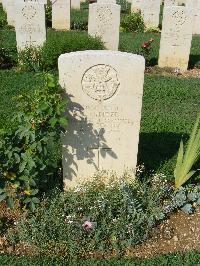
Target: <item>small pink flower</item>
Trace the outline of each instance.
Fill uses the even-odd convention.
[[[82,226],[84,230],[85,229],[86,231],[90,231],[93,227],[93,223],[89,221],[85,221]]]

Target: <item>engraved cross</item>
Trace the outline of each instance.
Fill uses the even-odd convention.
[[[102,155],[101,154],[102,151],[108,152],[112,150],[112,148],[106,147],[104,147],[104,143],[105,145],[104,141],[102,144],[101,139],[101,138],[100,131],[97,136],[97,144],[95,145],[91,145],[95,147],[88,147],[88,150],[95,151],[96,149],[97,153],[97,168],[100,169],[100,159]]]

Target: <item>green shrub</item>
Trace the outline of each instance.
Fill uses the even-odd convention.
[[[103,49],[103,45],[99,39],[91,37],[84,33],[79,32],[62,32],[50,31],[46,42],[42,48],[38,50],[31,48],[26,50],[20,54],[19,67],[25,70],[30,71],[34,70],[35,71],[48,71],[53,69],[57,69],[58,57],[62,54],[75,51],[90,50],[96,50]]]
[[[91,37],[86,34],[78,32],[72,32],[68,31],[70,32],[49,32],[48,38],[41,51],[41,69],[45,70],[56,69],[57,69],[57,67],[58,57],[62,54],[71,52],[75,51],[90,50],[96,50],[103,49],[103,44],[99,41],[101,40],[97,39]]]
[[[7,21],[6,14],[3,10],[2,6],[0,4],[0,28],[2,28],[6,26],[7,25]]]
[[[124,16],[121,23],[121,27],[123,28],[125,32],[144,32],[144,30],[145,28],[143,19],[140,13],[131,13],[130,15]]]
[[[6,200],[7,203],[10,208],[14,205],[15,200],[17,199],[22,203],[29,206],[32,210],[35,208],[35,204],[39,203],[38,195],[48,178],[51,178],[56,171],[58,176],[58,166],[56,161],[51,159],[50,155],[55,143],[60,141],[61,126],[66,122],[64,118],[61,118],[61,114],[64,110],[65,104],[62,99],[61,94],[62,91],[54,80],[52,76],[46,74],[46,86],[36,89],[34,93],[17,97],[19,112],[14,116],[13,121],[18,122],[16,128],[8,132],[3,132],[1,135],[0,148],[0,201]]]
[[[29,47],[31,48],[27,48],[18,53],[18,67],[23,71],[33,71],[37,72],[40,71],[41,67],[41,49],[38,49],[34,47]]]
[[[118,252],[123,250],[130,246],[138,243],[147,238],[152,227],[159,216],[161,208],[161,189],[140,181],[126,182],[126,176],[123,176],[123,180],[119,182],[115,181],[115,175],[108,176],[108,173],[98,173],[95,181],[84,186],[76,188],[74,191],[70,190],[63,193],[56,192],[49,198],[44,199],[35,213],[18,221],[16,229],[10,231],[10,236],[13,242],[24,241],[35,246],[42,253],[54,255],[61,255],[71,259],[78,257],[87,257],[91,254],[98,254],[102,252],[110,253],[114,251]],[[107,176],[111,181],[107,186],[104,180]]]

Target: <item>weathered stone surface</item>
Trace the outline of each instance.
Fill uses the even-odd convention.
[[[97,0],[97,3],[100,4],[104,3],[105,4],[116,4],[116,0]]]
[[[165,0],[164,3],[165,6],[178,6],[179,5],[179,1],[177,0]]]
[[[42,4],[46,5],[47,4],[47,0],[25,0],[22,2],[28,2],[35,3]],[[51,2],[58,1],[56,0],[51,0]]]
[[[159,60],[159,67],[165,67],[178,68],[183,71],[187,69],[188,65],[192,36],[192,17],[191,10],[185,7],[177,6],[172,7],[165,7],[164,11],[163,22],[160,47]]]
[[[141,13],[144,20],[145,25],[147,28],[154,27],[158,27],[159,23],[160,7],[160,0],[147,0],[149,1],[144,1],[141,7]]]
[[[3,8],[3,10],[6,11],[7,9],[7,0],[2,0],[2,3],[1,1]]]
[[[93,36],[94,37],[100,37],[104,43],[106,48],[110,50],[118,50],[119,40],[120,15],[120,5],[114,4],[104,4],[94,3],[89,6],[89,14],[88,31],[89,35]]]
[[[56,2],[52,3],[52,28],[59,30],[69,30],[70,28],[70,0],[57,0]]]
[[[92,174],[99,170],[112,170],[121,175],[126,168],[135,169],[137,161],[137,156],[139,136],[142,101],[144,72],[145,66],[144,58],[140,56],[126,53],[110,51],[84,51],[61,55],[58,61],[60,85],[65,89],[70,100],[67,106],[67,111],[66,116],[70,119],[66,133],[62,135],[63,151],[63,167],[65,188],[73,187],[82,182],[90,179]]]
[[[36,3],[28,2],[16,5],[16,20],[15,24],[16,34],[17,45],[18,51],[30,47],[37,47],[42,46],[46,39],[45,13],[45,10],[44,5]]]
[[[132,0],[131,7],[131,12],[140,12],[142,8],[142,5],[144,1],[142,0]]]
[[[193,34],[200,34],[200,0],[187,0],[186,5],[187,8],[191,8],[193,16],[193,25],[192,23],[193,30]]]
[[[8,25],[14,26],[15,24],[15,13],[14,4],[15,0],[7,0],[6,3],[7,20]]]
[[[71,0],[71,8],[74,9],[80,9],[80,0]]]

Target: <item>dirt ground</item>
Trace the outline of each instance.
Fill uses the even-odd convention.
[[[196,68],[192,69],[188,69],[187,71],[181,72],[177,69],[162,68],[162,69],[157,66],[153,66],[155,67],[148,67],[146,70],[146,74],[156,74],[166,76],[170,76],[189,77],[200,78],[200,69]]]
[[[127,251],[127,256],[145,258],[154,257],[159,255],[164,254],[175,252],[185,252],[189,251],[194,250],[200,251],[200,206],[195,213],[191,215],[188,215],[179,210],[176,214],[172,214],[170,218],[162,222],[158,227],[154,229],[153,236],[152,238],[142,244],[135,247]]]

